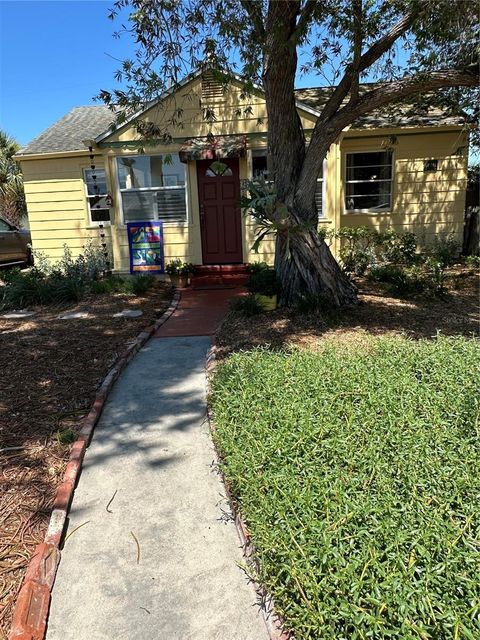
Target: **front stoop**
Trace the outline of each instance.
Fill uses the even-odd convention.
[[[231,288],[248,284],[249,276],[247,269],[247,265],[243,264],[233,264],[229,265],[201,265],[195,266],[194,276],[191,279],[191,284],[194,289],[227,288]]]

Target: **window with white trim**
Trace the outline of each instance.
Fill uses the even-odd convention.
[[[353,212],[360,211],[375,212],[387,211],[391,209],[393,172],[393,155],[391,151],[373,151],[371,152],[354,152],[346,154],[345,207],[347,211]]]
[[[84,169],[84,178],[86,190],[89,213],[92,224],[101,223],[110,223],[110,209],[107,205],[106,200],[108,194],[105,169],[96,168],[94,169]]]
[[[186,188],[186,169],[185,164],[181,163],[178,154],[147,156],[149,155],[117,157],[117,171],[122,203],[123,219],[125,223],[144,220],[161,220],[165,222],[180,223],[187,223]]]
[[[325,184],[324,177],[326,162],[324,159],[322,166],[319,176],[317,177],[317,181],[315,193],[315,199],[317,210],[318,218],[325,218],[324,206],[324,202]]]

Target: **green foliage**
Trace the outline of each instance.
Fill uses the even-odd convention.
[[[235,312],[243,315],[249,317],[257,315],[262,313],[263,309],[256,295],[251,293],[247,295],[234,298],[230,303],[230,309]]]
[[[377,232],[375,238],[375,242],[377,250],[377,255],[381,261],[399,263],[408,265],[413,264],[416,258],[417,242],[416,235],[412,232],[406,232],[399,234],[393,230],[389,230],[384,232]]]
[[[76,434],[74,430],[69,428],[57,432],[57,439],[59,443],[64,444],[72,444],[76,439]]]
[[[22,222],[26,217],[27,212],[26,207],[22,172],[19,164],[13,158],[21,146],[4,131],[0,129],[0,213],[11,223],[20,227]]]
[[[480,637],[479,523],[480,467],[479,412],[480,344],[463,338],[422,341],[391,338],[373,340],[355,349],[326,344],[319,353],[273,353],[262,350],[235,354],[219,367],[213,383],[212,403],[216,424],[215,440],[223,457],[222,468],[257,548],[260,565],[258,578],[271,593],[287,627],[301,640],[367,640],[473,640]]]
[[[0,307],[7,308],[25,307],[39,305],[60,304],[79,301],[85,296],[85,286],[82,281],[55,273],[47,275],[34,268],[26,272],[18,271],[11,273],[5,285],[0,291]]]
[[[265,269],[261,268],[250,274],[249,288],[250,292],[258,295],[269,296],[277,295],[280,291],[280,286],[274,270],[270,268]]]
[[[24,272],[17,269],[5,273],[3,277],[5,284],[0,290],[0,307],[5,308],[25,307],[36,305],[58,305],[70,302],[80,302],[89,291],[96,293],[104,292],[111,285],[96,284],[107,267],[102,248],[90,242],[84,247],[84,253],[74,259],[69,248],[65,244],[63,256],[57,263],[52,265],[41,252],[35,254],[35,267]]]
[[[337,316],[338,310],[327,297],[319,295],[316,296],[312,295],[305,295],[298,299],[297,306],[300,313],[307,314],[319,313],[329,319],[332,319]]]
[[[84,247],[82,252],[78,257],[73,258],[72,253],[68,245],[64,244],[63,251],[63,256],[55,266],[46,270],[52,272],[59,272],[66,277],[75,279],[82,282],[91,282],[101,277],[103,273],[108,270],[107,262],[102,247],[89,240]]]
[[[440,234],[435,237],[433,245],[430,247],[426,248],[425,252],[426,256],[433,259],[444,267],[451,266],[459,261],[460,250],[460,246],[456,240],[454,234],[450,233],[451,234]]]
[[[389,264],[373,267],[368,274],[368,278],[375,282],[381,282],[388,285],[392,293],[404,296],[426,293],[434,295],[445,296],[447,292],[445,285],[446,275],[442,264],[431,258],[427,258],[424,265],[413,266],[407,268]]]
[[[413,264],[417,258],[416,252],[417,248],[417,239],[414,233],[408,232],[400,234],[391,229],[381,233],[366,226],[359,227],[342,227],[332,235],[341,240],[340,258],[344,268],[347,272],[362,276],[369,267],[391,262],[408,265]]]
[[[261,271],[268,270],[271,268],[266,262],[262,262],[258,261],[258,262],[249,263],[247,266],[247,270],[249,274],[255,274]]]
[[[168,262],[165,268],[166,273],[173,275],[191,275],[194,271],[194,265],[191,263],[187,263],[178,258]]]
[[[135,295],[140,296],[146,293],[150,289],[151,289],[155,282],[154,276],[150,275],[137,275],[127,280],[128,289]]]
[[[477,269],[480,268],[480,256],[471,255],[465,257],[465,263],[468,267]]]

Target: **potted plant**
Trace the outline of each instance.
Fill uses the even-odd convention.
[[[194,273],[194,268],[192,264],[181,261],[178,257],[167,264],[165,270],[169,275],[173,285],[179,288],[183,288],[189,285],[189,276]]]
[[[277,306],[277,296],[279,292],[279,286],[274,269],[268,268],[263,268],[256,270],[251,270],[250,275],[250,279],[249,290],[255,295],[263,309],[266,311],[274,310]]]

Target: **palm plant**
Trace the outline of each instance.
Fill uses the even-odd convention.
[[[20,147],[16,140],[10,136],[4,131],[0,129],[0,215],[13,224],[19,225],[22,219],[26,214],[26,207],[23,180],[20,165],[14,160],[14,156]]]

